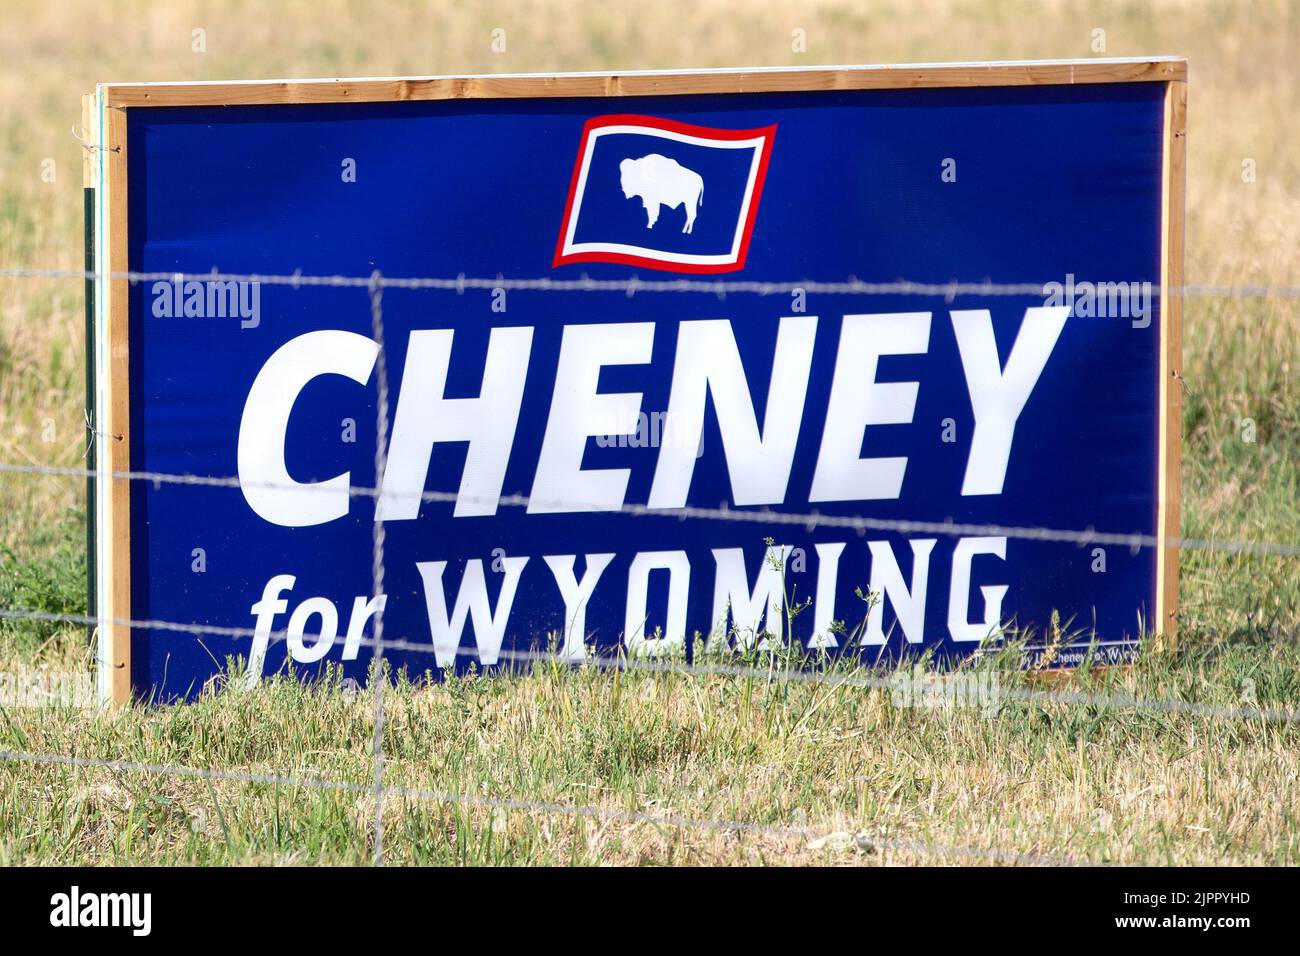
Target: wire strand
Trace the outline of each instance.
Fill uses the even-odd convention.
[[[379,288],[463,292],[501,289],[509,291],[564,292],[653,293],[744,294],[767,296],[799,292],[822,295],[912,295],[951,298],[961,295],[984,296],[1046,296],[1052,283],[972,281],[924,282],[900,279],[891,281],[864,281],[852,277],[842,280],[711,280],[689,279],[593,279],[585,275],[572,279],[545,277],[470,277],[463,274],[453,277],[383,277],[378,280]],[[207,273],[151,271],[100,271],[64,269],[14,268],[0,270],[0,279],[76,279],[84,281],[171,282],[231,281],[295,287],[372,288],[372,277],[339,275],[225,273],[214,270]],[[1300,286],[1245,285],[1229,286],[1198,284],[1165,287],[1151,282],[1149,294],[1158,297],[1167,292],[1170,296],[1241,299],[1265,298],[1300,299]]]
[[[824,835],[826,831],[807,826],[758,824],[740,821],[693,817],[680,814],[608,809],[591,805],[573,805],[553,802],[461,794],[429,789],[385,785],[382,792],[417,801],[490,809],[593,818],[613,822],[771,836],[788,839]],[[5,750],[0,750],[0,761],[136,772],[242,783],[367,794],[374,792],[371,786],[321,778],[227,770]],[[1068,858],[993,849],[945,845],[920,841],[854,836],[859,846],[880,851],[891,850],[934,855],[951,855],[1031,865],[1079,865],[1079,861]]]
[[[553,651],[496,649],[492,660],[484,663],[480,649],[457,648],[454,655],[485,667],[499,667],[502,661],[514,664],[538,664],[696,677],[725,677],[882,690],[899,690],[896,677],[855,674],[839,674],[775,664],[767,667],[710,662],[668,661],[639,656],[586,654],[580,662]],[[1107,711],[1130,710],[1185,714],[1225,720],[1256,720],[1266,723],[1300,723],[1300,710],[1282,707],[1266,708],[1247,706],[1225,707],[1172,698],[1151,698],[1119,694],[1040,690],[1029,688],[991,686],[980,691],[992,702],[1020,702],[1044,705],[1085,706]],[[114,619],[105,622],[88,615],[52,613],[25,609],[0,609],[0,619],[20,620],[85,625],[123,626],[144,630],[252,639],[256,634],[253,628],[153,620]],[[388,650],[437,655],[438,651],[432,644],[384,637],[382,647]],[[271,633],[269,643],[287,640],[287,630]],[[360,638],[357,647],[375,647],[374,639]],[[320,635],[302,634],[300,639],[319,639]],[[1090,644],[1078,644],[1064,649],[1085,648]],[[817,657],[811,657],[808,664],[816,665]]]
[[[1118,532],[961,522],[878,518],[856,515],[841,515],[737,509],[727,506],[713,508],[694,506],[666,509],[628,502],[615,509],[567,500],[558,501],[517,494],[505,494],[495,497],[431,490],[417,493],[421,503],[495,503],[501,506],[552,511],[602,512],[641,517],[651,516],[681,520],[716,520],[775,526],[796,526],[811,531],[817,528],[839,528],[862,534],[873,531],[907,534],[937,534],[950,537],[996,536],[1041,542],[1120,546],[1134,550],[1158,548],[1283,557],[1300,556],[1300,543],[1151,535],[1138,532]],[[335,489],[311,484],[288,485],[283,483],[243,481],[239,478],[145,471],[108,471],[111,479],[177,485],[262,489],[292,489],[305,493],[341,493]],[[97,476],[96,470],[73,467],[0,463],[0,473],[32,474],[82,478]],[[346,493],[351,497],[379,497],[383,490],[373,487],[351,486]],[[399,497],[417,498],[416,492]]]

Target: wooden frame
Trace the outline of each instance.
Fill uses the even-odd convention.
[[[458,99],[577,97],[590,98],[701,94],[928,88],[1003,87],[1148,82],[1166,84],[1162,188],[1162,289],[1182,286],[1187,64],[1183,58],[1149,58],[690,71],[675,71],[223,82],[101,84],[91,97],[88,128],[95,145],[91,163],[98,203],[96,258],[100,274],[127,272],[127,110],[153,107],[397,102]],[[98,382],[98,536],[108,543],[99,562],[100,694],[117,706],[130,700],[130,562],[130,481],[115,474],[129,471],[128,281],[100,279],[96,287],[97,330],[104,347],[96,350]],[[1168,647],[1176,635],[1179,548],[1166,542],[1179,535],[1182,387],[1180,378],[1182,294],[1162,295],[1158,467],[1156,621],[1146,628],[1162,635]]]
[[[1182,325],[1185,235],[1185,195],[1187,112],[1187,85],[1186,78],[1166,85],[1162,191],[1162,232],[1160,398],[1161,407],[1158,464],[1158,502],[1157,599],[1155,631],[1171,650],[1177,639],[1180,550],[1176,543],[1181,534],[1181,450],[1183,394],[1182,363]],[[1171,295],[1169,289],[1179,290]]]

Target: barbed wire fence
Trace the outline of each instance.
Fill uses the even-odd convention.
[[[350,487],[349,496],[378,497],[387,465],[388,385],[384,356],[383,291],[393,289],[456,292],[499,289],[542,292],[677,293],[725,296],[730,294],[917,295],[953,300],[957,296],[1044,296],[1043,283],[943,282],[784,281],[653,279],[622,280],[480,277],[387,278],[377,271],[368,276],[233,273],[123,272],[20,268],[0,270],[0,279],[249,282],[304,288],[363,288],[368,292],[372,333],[378,346],[375,467],[376,487]],[[604,821],[766,836],[785,840],[825,835],[825,827],[760,824],[752,822],[401,787],[386,783],[384,752],[384,650],[437,654],[432,644],[384,635],[382,603],[374,616],[373,637],[359,642],[372,650],[374,709],[371,782],[366,785],[301,774],[262,773],[0,749],[0,762],[73,767],[361,794],[373,797],[372,860],[378,866],[384,863],[384,800],[391,795],[418,802],[597,819]],[[631,516],[663,519],[744,522],[758,525],[882,532],[996,536],[1043,542],[1124,546],[1132,550],[1165,547],[1209,552],[1292,558],[1300,556],[1300,543],[1162,536],[1133,532],[885,519],[857,516],[693,507],[662,509],[627,502],[617,510]],[[1034,705],[1184,714],[1213,720],[1300,724],[1300,709],[1250,706],[1222,707],[1179,699],[1017,687],[986,689],[997,702],[1018,701]],[[714,660],[670,660],[584,653],[582,666],[659,674],[791,682],[883,690],[897,687],[892,678],[860,673],[837,673],[771,661],[765,667]],[[117,619],[0,607],[0,619],[98,627],[123,626],[172,636],[210,635],[254,640],[255,629],[195,622]],[[198,487],[286,487],[243,483],[238,477],[0,463],[0,474],[110,479]],[[861,848],[1002,862],[1055,865],[1085,862],[1066,857],[859,835],[853,838]],[[1157,296],[1300,300],[1300,287],[1186,285],[1151,291]],[[457,648],[454,656],[476,659],[483,665],[557,663],[572,666],[573,660],[555,653],[497,647],[489,661],[482,649]],[[372,599],[384,597],[384,522],[374,522],[371,577]],[[465,502],[466,494],[425,489],[421,502]],[[503,495],[492,500],[505,508],[547,504],[525,495]],[[267,643],[288,640],[287,629],[270,633]],[[94,432],[98,423],[87,420],[92,437],[119,438]],[[294,485],[295,490],[310,494],[312,485]]]
[[[806,279],[782,281],[685,279],[595,279],[585,275],[570,279],[547,277],[474,277],[463,274],[452,277],[396,277],[373,273],[369,276],[259,273],[244,273],[122,270],[101,272],[93,270],[9,268],[0,270],[0,279],[62,279],[124,281],[134,284],[157,281],[231,281],[306,288],[344,288],[449,291],[461,294],[471,291],[614,292],[633,296],[639,293],[688,293],[724,296],[729,294],[782,295],[800,291],[810,294],[841,295],[911,295],[951,299],[959,295],[984,296],[1046,296],[1047,282],[996,283],[990,280],[929,282],[907,280],[865,281],[853,277],[835,281]],[[1300,286],[1188,284],[1164,287],[1152,282],[1150,292],[1155,297],[1300,300]]]

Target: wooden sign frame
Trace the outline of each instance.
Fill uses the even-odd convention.
[[[128,280],[108,277],[128,271],[127,216],[127,111],[154,107],[394,102],[416,100],[564,97],[627,97],[659,95],[938,88],[999,87],[1150,82],[1165,84],[1162,192],[1161,332],[1156,595],[1156,620],[1146,626],[1169,646],[1176,636],[1179,552],[1175,542],[1180,528],[1182,301],[1180,290],[1183,282],[1187,99],[1187,63],[1183,58],[1156,58],[730,70],[421,77],[413,78],[102,84],[82,102],[90,140],[87,182],[94,189],[93,260],[98,277],[93,299],[95,349],[86,356],[93,373],[87,405],[96,409],[95,536],[102,543],[95,579],[95,613],[99,621],[100,695],[115,706],[128,703],[131,693],[130,477],[130,449]]]

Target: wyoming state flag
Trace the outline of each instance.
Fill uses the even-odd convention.
[[[620,263],[682,273],[718,273],[742,270],[757,214],[776,127],[742,130],[708,128],[650,116],[612,115],[591,118],[584,127],[553,265],[588,262]]]

